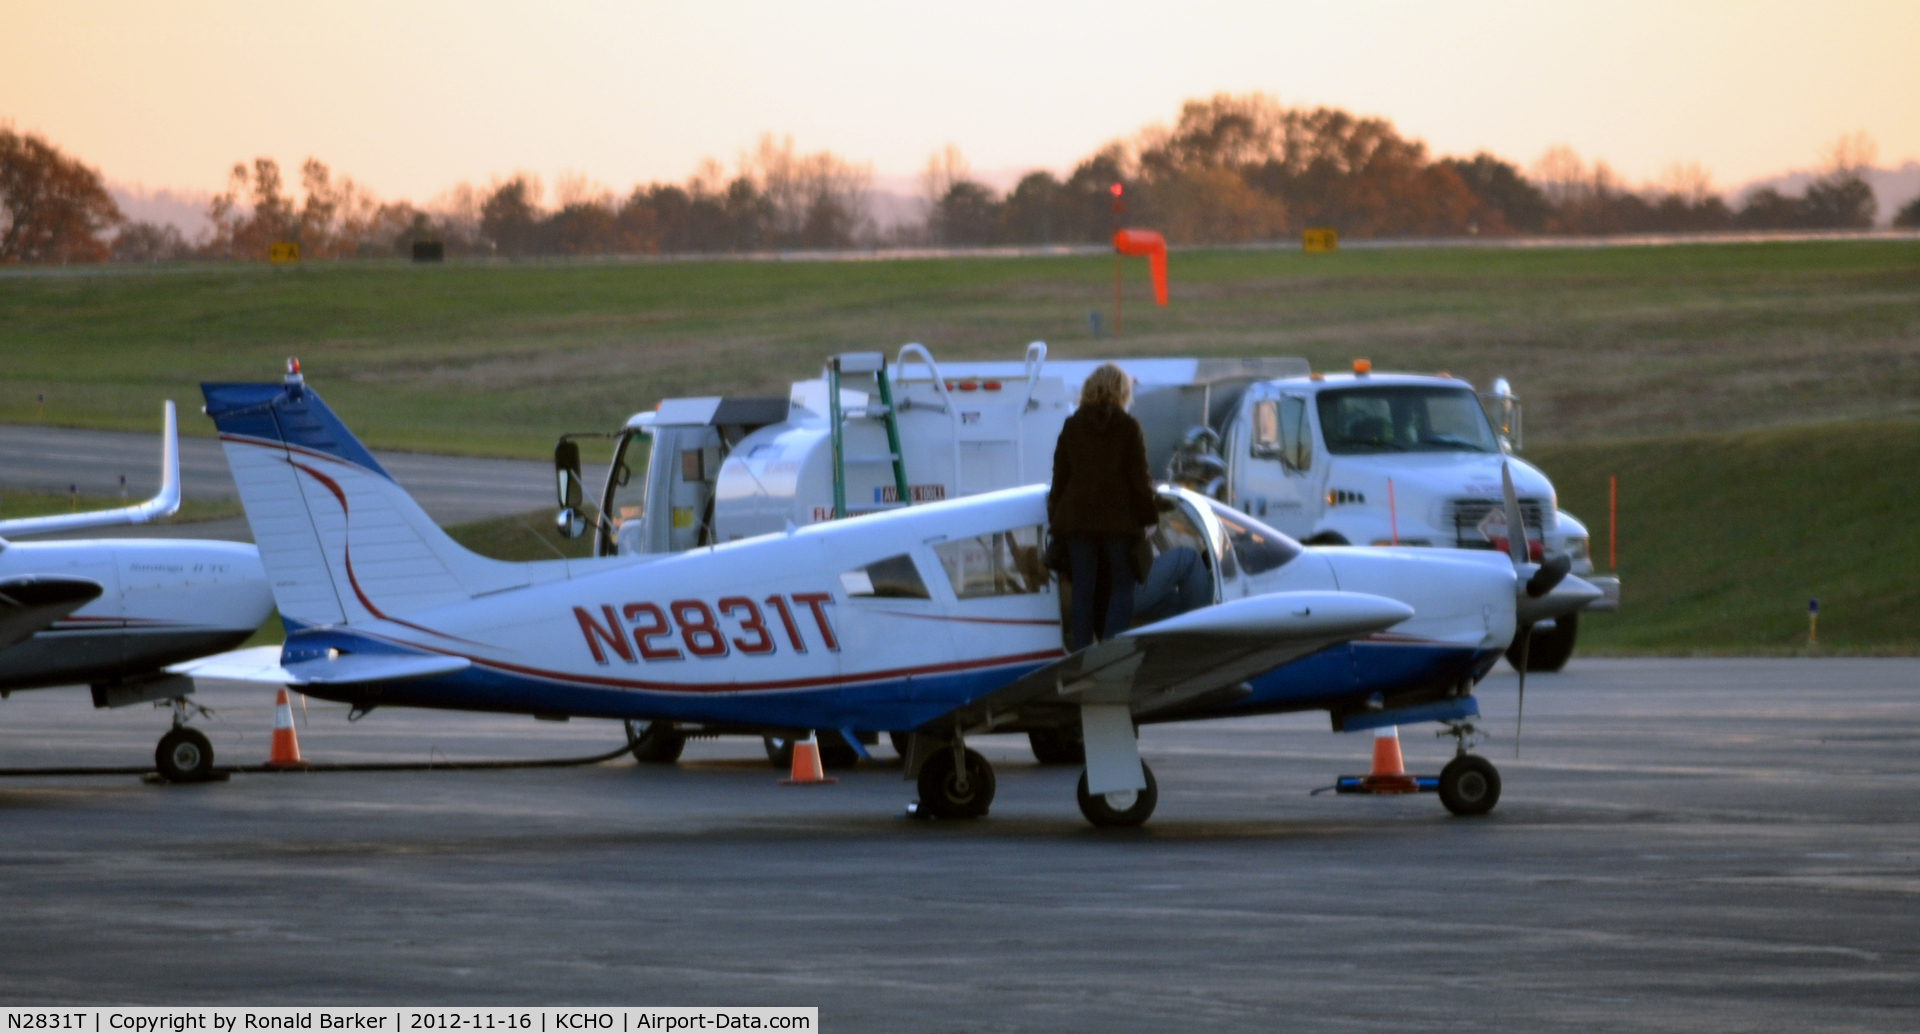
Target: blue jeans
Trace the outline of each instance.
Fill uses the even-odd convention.
[[[1212,585],[1208,570],[1202,562],[1199,553],[1191,547],[1179,546],[1166,550],[1156,557],[1147,579],[1138,591],[1135,601],[1135,616],[1146,622],[1163,620],[1212,603]]]
[[[1102,638],[1110,638],[1128,629],[1132,618],[1134,583],[1128,558],[1132,540],[1124,537],[1088,537],[1075,536],[1066,538],[1072,586],[1071,605],[1072,648],[1076,651],[1089,647],[1094,641],[1094,619],[1096,607],[1096,584],[1101,564],[1105,563],[1111,586]]]

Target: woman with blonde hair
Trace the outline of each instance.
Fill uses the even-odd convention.
[[[1066,545],[1071,583],[1071,619],[1072,649],[1084,649],[1094,641],[1095,583],[1103,566],[1111,583],[1102,639],[1125,631],[1131,623],[1134,584],[1145,571],[1134,571],[1130,560],[1146,529],[1158,522],[1141,425],[1125,411],[1131,402],[1131,378],[1117,366],[1105,362],[1083,384],[1077,410],[1065,422],[1056,446],[1047,510],[1052,533]]]

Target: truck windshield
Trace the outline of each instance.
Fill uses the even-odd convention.
[[[1469,389],[1413,386],[1385,386],[1322,391],[1317,398],[1318,414],[1329,453],[1352,454],[1410,452],[1498,452],[1498,444],[1475,395]]]

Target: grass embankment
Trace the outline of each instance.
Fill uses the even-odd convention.
[[[1607,476],[1618,477],[1618,557],[1623,586],[1623,610],[1582,620],[1581,646],[1583,653],[1684,654],[1920,654],[1920,538],[1912,523],[1920,509],[1920,421],[1861,421],[1720,435],[1536,448],[1527,455],[1554,478],[1562,508],[1579,516],[1592,532],[1597,566],[1606,564]],[[1808,651],[1808,599],[1821,602],[1817,649]]]
[[[942,358],[1017,358],[1028,340],[1047,339],[1057,357],[1129,354],[1298,355],[1335,369],[1364,354],[1380,369],[1446,369],[1482,384],[1504,374],[1526,399],[1529,436],[1536,444],[1914,413],[1920,392],[1920,245],[1881,241],[1577,249],[1418,248],[1344,251],[1330,256],[1258,251],[1180,252],[1171,259],[1172,305],[1152,306],[1143,270],[1129,266],[1124,340],[1090,340],[1086,312],[1110,313],[1112,260],[1098,257],[779,263],[456,264],[419,267],[389,263],[115,269],[0,275],[0,420],[148,430],[153,404],[166,397],[195,406],[198,381],[274,379],[285,356],[300,355],[311,380],[370,446],[538,458],[561,431],[609,427],[666,395],[777,392],[834,352],[924,341]],[[182,432],[207,434],[207,421],[187,415]]]

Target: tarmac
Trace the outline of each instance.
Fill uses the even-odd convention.
[[[1161,785],[1159,810],[1144,830],[1092,830],[1072,804],[1077,769],[1038,767],[1017,737],[976,739],[999,773],[993,814],[977,823],[922,823],[901,817],[912,790],[883,756],[825,787],[782,788],[754,740],[695,741],[677,767],[619,761],[570,769],[234,775],[227,783],[152,786],[130,776],[0,779],[0,998],[9,1004],[816,1005],[828,1031],[1920,1030],[1920,659],[1575,660],[1564,674],[1529,678],[1524,741],[1514,758],[1515,677],[1502,666],[1479,690],[1505,792],[1489,817],[1451,818],[1434,797],[1309,797],[1339,774],[1365,771],[1370,734],[1330,735],[1324,715],[1278,716],[1143,729],[1141,750]],[[621,743],[618,724],[387,709],[348,724],[344,708],[310,700],[298,731],[307,757],[330,762],[588,756]],[[0,704],[0,767],[138,763],[149,758],[166,716],[143,707],[96,713],[81,689],[20,692]],[[220,763],[253,764],[266,757],[272,691],[212,685],[200,693]],[[1453,749],[1424,726],[1402,730],[1410,769],[1436,772]]]

